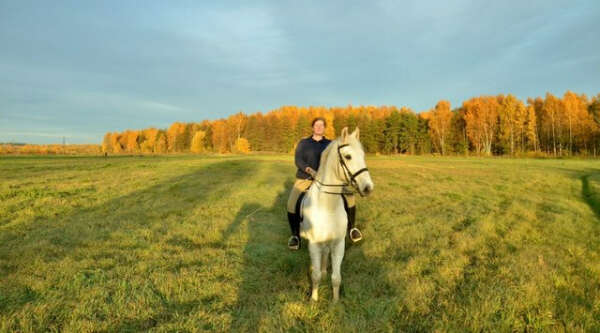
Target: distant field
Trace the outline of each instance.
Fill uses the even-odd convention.
[[[358,198],[357,223],[366,237],[359,245],[348,246],[342,267],[343,291],[340,303],[332,306],[329,276],[322,282],[319,303],[311,304],[307,297],[309,256],[305,246],[300,252],[288,252],[286,242],[289,234],[285,206],[295,169],[290,155],[259,155],[218,157],[181,156],[147,157],[0,157],[0,331],[112,332],[117,331],[436,331],[600,331],[600,168],[597,161],[435,157],[368,157],[367,161],[376,188],[371,198]]]

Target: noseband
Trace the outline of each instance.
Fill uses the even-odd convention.
[[[315,182],[322,186],[331,186],[344,187],[350,185],[357,190],[360,195],[363,195],[355,179],[359,175],[364,172],[369,170],[366,167],[359,170],[354,173],[352,173],[345,162],[343,157],[341,154],[341,148],[348,146],[350,144],[342,144],[337,147],[337,151],[340,163],[342,167],[346,181],[344,184],[325,184],[321,182],[315,178]],[[353,192],[344,191],[340,192],[335,192],[321,191],[329,194],[352,194]]]

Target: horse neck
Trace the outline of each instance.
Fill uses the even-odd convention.
[[[315,178],[321,183],[330,185],[337,184],[341,185],[345,183],[343,179],[340,178],[339,169],[339,159],[337,149],[338,143],[336,142],[329,152],[329,153],[323,164],[319,166],[319,169]],[[325,193],[324,191],[331,192],[341,192],[344,188],[340,186],[324,186],[320,184],[316,184],[319,186],[314,186],[315,193],[318,197],[317,202],[328,208],[335,209],[337,204],[341,201],[341,196],[339,195]],[[318,191],[320,187],[322,191]]]
[[[340,178],[339,170],[338,169],[340,165],[338,153],[337,148],[338,150],[339,143],[336,141],[330,144],[333,145],[330,149],[326,158],[323,165],[320,166],[317,172],[316,179],[322,183],[327,184],[344,184],[344,179]]]

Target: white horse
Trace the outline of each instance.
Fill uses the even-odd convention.
[[[359,128],[350,135],[346,126],[338,138],[330,143],[321,156],[320,165],[313,183],[302,200],[300,209],[303,219],[301,226],[301,237],[308,239],[311,262],[312,293],[311,298],[314,302],[318,300],[318,287],[321,276],[327,274],[328,255],[331,254],[332,270],[333,301],[337,302],[339,298],[339,289],[341,282],[341,264],[344,256],[345,246],[345,239],[348,221],[341,194],[355,188],[361,196],[370,195],[374,186],[365,163],[363,147],[359,141]]]

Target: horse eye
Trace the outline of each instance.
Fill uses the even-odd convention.
[[[345,158],[349,160],[351,160],[351,155],[345,155]]]

